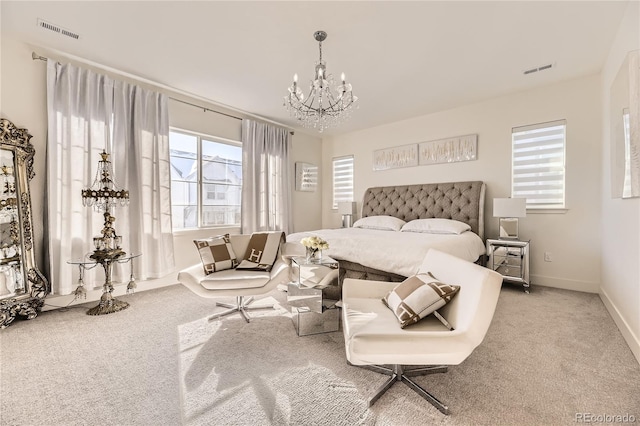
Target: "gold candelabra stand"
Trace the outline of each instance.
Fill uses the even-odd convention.
[[[109,155],[104,151],[100,154],[101,158],[98,164],[98,169],[95,180],[91,188],[82,190],[83,205],[88,206],[93,206],[96,210],[104,212],[104,224],[101,235],[93,238],[94,252],[88,257],[104,268],[105,279],[102,296],[98,305],[86,313],[90,315],[101,315],[120,311],[129,307],[128,303],[117,299],[113,296],[112,271],[114,262],[121,260],[132,260],[135,256],[126,256],[126,252],[121,247],[122,237],[117,235],[114,225],[116,218],[110,213],[117,204],[126,205],[129,201],[129,192],[123,189],[118,189],[114,179],[112,165],[109,159]],[[133,290],[135,283],[132,278],[127,289]]]

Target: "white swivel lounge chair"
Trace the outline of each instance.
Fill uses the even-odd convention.
[[[198,295],[205,298],[219,298],[236,296],[236,304],[229,304],[221,302],[215,304],[229,309],[215,314],[209,317],[209,321],[238,311],[246,321],[250,323],[250,317],[247,311],[254,309],[267,309],[274,308],[274,305],[264,306],[250,306],[255,296],[267,293],[274,289],[279,284],[289,282],[289,266],[279,255],[270,272],[228,269],[206,275],[201,262],[179,272],[177,280]],[[230,235],[229,239],[235,253],[244,255],[252,235]]]
[[[403,381],[443,413],[448,414],[448,407],[409,378],[413,376],[447,371],[447,366],[461,364],[483,340],[492,320],[501,288],[502,278],[498,273],[431,248],[418,272],[431,272],[438,280],[448,284],[461,286],[458,294],[446,305],[437,311],[455,328],[449,331],[433,314],[402,330],[394,313],[380,300],[399,283],[345,279],[343,286],[343,327],[347,360],[351,364],[364,367],[391,376],[368,401],[370,406],[397,381]],[[406,366],[420,366],[411,369]]]

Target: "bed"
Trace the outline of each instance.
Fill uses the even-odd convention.
[[[434,234],[419,232],[405,232],[386,230],[354,228],[328,229],[289,234],[287,238],[289,252],[304,253],[299,241],[306,236],[317,235],[328,241],[330,248],[323,253],[340,261],[341,277],[386,281],[401,281],[416,272],[429,248],[435,248],[472,262],[480,262],[484,257],[484,210],[485,184],[481,181],[467,181],[427,184],[375,187],[367,189],[364,194],[360,217],[373,221],[380,217],[390,216],[408,222],[420,219],[447,219],[467,224],[470,230],[459,234]]]

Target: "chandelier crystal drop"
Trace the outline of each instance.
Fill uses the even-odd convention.
[[[322,58],[322,43],[328,35],[325,31],[315,31],[314,38],[319,44],[319,60],[316,64],[314,80],[311,81],[309,93],[306,97],[298,85],[296,73],[294,76],[292,85],[288,88],[288,93],[284,98],[284,105],[292,116],[300,122],[303,126],[316,129],[321,132],[328,128],[336,126],[349,118],[352,110],[357,107],[357,97],[352,92],[352,85],[347,82],[343,72],[341,76],[341,84],[334,89],[335,83],[333,76],[326,71],[326,65]]]

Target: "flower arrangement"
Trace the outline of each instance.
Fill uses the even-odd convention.
[[[317,236],[309,236],[311,237],[306,237],[301,240],[301,244],[306,247],[313,250],[325,250],[329,248],[328,242],[321,238]]]
[[[316,261],[321,258],[321,251],[329,248],[328,242],[321,238],[317,236],[309,236],[311,237],[306,237],[301,240],[301,244],[306,247],[306,253],[307,261]]]

